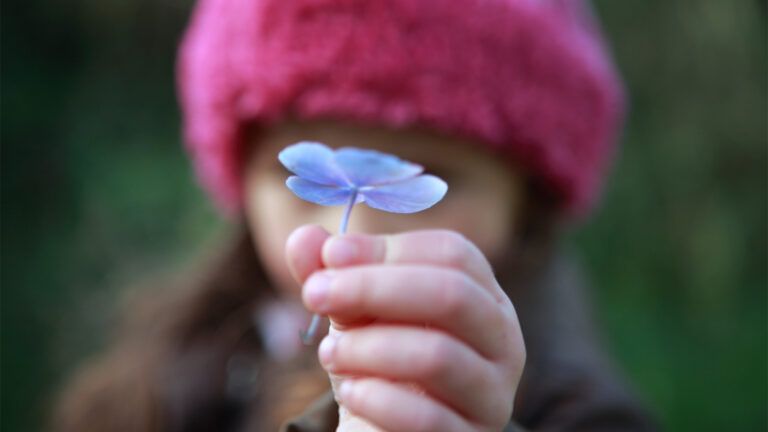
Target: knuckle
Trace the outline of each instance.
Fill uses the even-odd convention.
[[[515,392],[506,387],[499,390],[496,397],[490,401],[489,410],[490,408],[489,417],[490,421],[495,424],[506,424],[509,420],[512,414],[514,405]],[[496,381],[500,383],[504,381]]]
[[[509,353],[512,369],[521,373],[527,359],[527,351],[522,333],[519,326],[516,321],[510,322],[509,320],[505,320],[506,345],[509,347]]]
[[[445,271],[440,290],[440,297],[438,301],[437,306],[443,315],[450,317],[456,316],[462,314],[467,304],[469,291],[469,287],[471,282],[468,276],[461,272],[455,271]]]
[[[513,402],[509,401],[504,404],[501,403],[501,400],[498,400],[497,406],[493,414],[489,417],[488,422],[493,425],[501,427],[509,422],[512,415],[513,408]],[[499,430],[497,429],[491,429],[494,430]]]
[[[521,351],[518,352],[516,356],[513,356],[512,365],[510,372],[510,380],[514,385],[518,384],[521,378],[524,371],[525,365],[527,361],[527,355],[524,346],[521,345]]]
[[[472,243],[463,235],[454,231],[444,231],[442,236],[443,240],[442,248],[443,258],[448,266],[459,268],[463,268],[467,266],[470,261],[472,254]]]
[[[506,379],[506,372],[499,370],[494,370],[482,378],[487,397],[483,398],[484,402],[481,410],[480,415],[484,423],[491,425],[503,425],[507,424],[512,414],[514,404],[515,390],[516,386],[510,386]]]
[[[361,394],[365,392],[366,382],[355,382],[349,384],[347,392],[344,397],[344,404],[355,409],[365,409],[368,402],[369,402],[368,398],[362,397],[361,398]]]
[[[449,376],[451,374],[453,350],[447,339],[442,337],[435,338],[433,342],[427,345],[427,350],[425,354],[422,367],[423,369],[422,374],[429,380],[439,380]]]
[[[527,353],[525,345],[520,333],[510,326],[508,331],[512,334],[504,340],[505,345],[502,356],[494,363],[499,371],[500,380],[498,382],[504,383],[509,388],[517,388],[523,373],[527,359]]]
[[[515,346],[518,354],[517,356],[520,372],[524,367],[524,366],[527,361],[527,349],[524,342],[523,337],[518,337],[520,338],[516,338]]]

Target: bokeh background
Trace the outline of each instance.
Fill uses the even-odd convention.
[[[641,395],[669,430],[767,430],[766,228],[766,136],[766,7],[763,1],[677,0],[594,1],[628,85],[632,107],[622,151],[600,212],[568,240],[593,278],[599,315],[608,344]],[[33,431],[42,428],[55,390],[78,363],[102,348],[123,286],[185,264],[226,229],[196,186],[181,147],[173,78],[174,52],[192,3],[188,0],[28,0],[2,2],[2,425],[3,431]]]

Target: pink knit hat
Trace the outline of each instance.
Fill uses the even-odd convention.
[[[200,0],[180,49],[178,76],[186,142],[202,183],[224,210],[235,211],[242,205],[241,161],[244,125],[253,122],[267,126],[287,117],[306,119],[332,118],[395,127],[420,126],[470,139],[502,153],[553,190],[566,212],[585,214],[594,204],[611,157],[622,117],[623,101],[621,84],[587,6],[576,0]]]

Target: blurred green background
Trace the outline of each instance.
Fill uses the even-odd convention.
[[[593,278],[600,318],[610,347],[643,397],[669,430],[766,430],[767,385],[766,214],[766,120],[766,9],[764,1],[678,0],[595,1],[628,85],[632,105],[624,145],[601,211],[569,240]],[[196,186],[181,147],[173,79],[174,51],[192,3],[188,0],[91,0],[51,1],[3,1],[2,7],[2,431],[33,431],[42,428],[54,391],[77,363],[98,350],[113,319],[118,287],[183,264],[220,233],[224,227]]]

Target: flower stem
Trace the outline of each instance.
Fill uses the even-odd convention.
[[[321,321],[320,315],[314,314],[306,332],[302,332],[301,335],[302,342],[306,345],[311,345],[314,341],[318,329]],[[352,209],[356,202],[358,194],[358,190],[354,189],[346,208],[341,221],[339,229],[339,234],[344,234],[346,233]]]
[[[309,325],[308,329],[300,334],[302,341],[304,345],[312,345],[316,336],[317,331],[319,327],[321,320],[321,316],[317,314],[314,314]]]
[[[346,208],[341,221],[339,229],[339,234],[345,234],[347,230],[348,223],[350,218],[352,209],[355,205],[358,194],[357,188],[355,189],[352,194]]]

